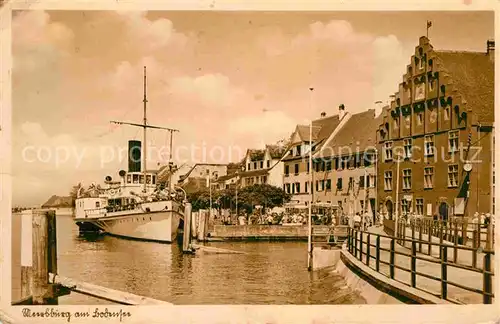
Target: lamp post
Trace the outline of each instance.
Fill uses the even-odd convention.
[[[309,133],[309,169],[310,183],[311,183],[310,187],[311,193],[308,211],[308,270],[311,271],[312,269],[312,259],[313,255],[312,248],[312,215],[313,193],[313,178],[312,155],[313,151],[312,136],[312,131],[313,123],[312,125],[312,118],[310,122]],[[312,111],[312,100],[313,92],[314,88],[310,86],[310,111]]]

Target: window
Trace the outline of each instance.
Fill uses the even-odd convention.
[[[448,187],[457,187],[458,185],[458,164],[453,164],[455,165],[449,165],[448,168]]]
[[[285,176],[288,176],[289,174],[289,165],[285,165]]]
[[[404,169],[403,172],[403,189],[411,189],[411,169]]]
[[[310,169],[310,165],[311,164],[307,163],[307,173],[309,173]]]
[[[263,166],[263,161],[260,161],[260,167],[262,170]]]
[[[406,139],[404,139],[404,158],[407,159],[411,158],[412,152],[412,139],[410,138]]]
[[[449,153],[453,153],[458,151],[459,139],[459,132],[457,131],[450,131],[448,134],[448,149]]]
[[[337,190],[342,190],[342,178],[338,178],[337,181]]]
[[[444,120],[449,120],[450,118],[450,109],[449,107],[445,107],[444,111],[444,115],[443,116]]]
[[[267,160],[267,168],[270,168],[270,160]]]
[[[364,188],[365,184],[364,181],[365,183],[365,176],[360,176],[359,179],[359,186],[360,188]]]
[[[297,154],[295,155],[300,156],[301,154],[301,147],[299,144],[296,148],[296,152]]]
[[[139,182],[139,175],[135,174],[133,176],[133,182],[134,184],[138,184]]]
[[[130,183],[128,184],[132,183],[132,177],[129,173],[127,176],[127,183]]]
[[[393,153],[392,146],[392,142],[386,142],[384,145],[384,159],[385,161],[389,161],[393,159]]]
[[[262,181],[260,181],[264,184],[267,183],[267,176],[262,176]]]
[[[297,175],[298,175],[299,171],[299,164],[295,164],[294,167],[294,174]]]
[[[427,189],[433,188],[433,181],[434,171],[434,167],[425,167],[424,170],[424,188]]]
[[[316,189],[316,191],[319,191],[319,182],[317,179],[315,183]]]
[[[291,193],[290,183],[287,183],[286,186],[286,191],[287,193]]]
[[[367,178],[367,182],[366,187],[373,188],[375,188],[376,180],[376,176],[374,175],[369,175]]]
[[[423,59],[419,59],[418,62],[419,69],[423,69],[424,67],[424,61]]]
[[[100,202],[96,202],[95,205],[96,208],[100,208]]]
[[[247,170],[251,170],[251,165],[252,164],[248,163]]]
[[[296,184],[295,182],[296,192],[296,193],[300,193],[300,184],[298,181]]]
[[[419,126],[423,124],[423,113],[421,112],[420,111],[417,115],[417,123]]]
[[[411,202],[406,199],[402,199],[401,204],[402,214],[404,215],[410,213],[411,207]]]
[[[394,118],[393,122],[394,128],[395,129],[397,129],[399,126],[399,118]]]
[[[292,194],[295,194],[295,188],[296,188],[295,184],[292,183],[291,186]]]
[[[141,175],[139,176],[140,184],[144,184],[145,178],[144,180],[144,175]]]
[[[327,161],[326,164],[326,171],[330,171],[332,168],[332,163],[331,161]]]
[[[152,177],[152,184],[156,184],[156,177],[154,174]]]
[[[359,153],[355,155],[355,167],[357,168],[361,167],[361,157]]]
[[[146,184],[151,184],[151,179],[152,181],[151,175],[146,175]]]
[[[325,171],[325,163],[326,162],[322,161],[320,163],[320,171]]]
[[[433,91],[435,87],[435,81],[434,79],[430,79],[429,82],[429,91]]]
[[[339,160],[340,159],[336,158],[334,160],[334,169],[337,170],[338,170],[340,165],[339,164]]]
[[[256,169],[257,169],[257,162],[254,162],[253,164],[253,168]]]
[[[434,155],[434,149],[435,151],[434,142],[434,135],[426,135],[424,139],[424,146],[425,144],[424,151],[425,149],[424,155],[426,156],[430,156]]]
[[[319,185],[320,186],[319,191],[324,191],[325,187],[325,180],[320,180]]]
[[[331,179],[327,179],[326,182],[326,190],[331,190]]]
[[[305,182],[305,193],[308,193],[309,189],[309,182],[307,182],[309,181]]]
[[[423,198],[417,198],[416,201],[416,214],[419,215],[423,215],[424,209],[424,202]]]
[[[392,171],[385,171],[384,174],[384,190],[388,191],[392,190]]]

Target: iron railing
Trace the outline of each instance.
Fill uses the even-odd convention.
[[[397,281],[408,286],[433,294],[442,299],[448,300],[448,286],[454,286],[470,292],[483,295],[483,304],[491,304],[494,298],[493,287],[493,279],[494,273],[492,267],[492,257],[494,253],[493,249],[485,249],[479,252],[475,249],[465,246],[452,246],[446,244],[412,238],[405,238],[411,245],[410,253],[402,252],[396,250],[396,243],[402,241],[402,237],[398,237],[368,232],[356,229],[349,228],[348,232],[347,245],[349,253],[371,268],[389,278],[395,280],[395,273],[396,269],[410,273],[410,282]],[[479,289],[455,282],[448,279],[448,270],[450,267],[469,271],[472,273],[481,273],[483,276],[483,289]],[[459,250],[470,251],[474,254],[479,253],[483,253],[483,269],[461,264],[448,260],[448,250],[452,248]],[[440,265],[441,276],[437,277],[417,270],[417,260],[423,261]],[[440,282],[440,292],[431,292],[418,286],[417,276],[423,277]],[[421,249],[421,245],[438,246],[440,251],[440,259],[417,254],[418,245]],[[410,259],[410,266],[406,267],[396,262],[396,255],[400,255]],[[380,264],[386,264],[389,268],[389,275],[380,271]],[[390,239],[389,248],[381,246],[381,238]],[[384,260],[381,256],[381,251],[385,251],[389,253],[389,258]],[[373,255],[372,248],[376,248]],[[374,260],[375,265],[369,261]]]

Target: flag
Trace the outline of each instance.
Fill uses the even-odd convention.
[[[432,25],[432,21],[427,21],[427,28],[430,28]]]

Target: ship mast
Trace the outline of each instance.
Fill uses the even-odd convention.
[[[146,133],[147,119],[146,115],[147,107],[147,94],[146,96],[147,91],[146,66],[144,66],[144,90],[143,107],[144,111],[143,116],[143,144],[144,142],[143,149],[143,174],[144,180],[143,187],[143,191],[146,192],[146,182],[147,150],[147,131]]]
[[[146,192],[146,177],[147,155],[147,128],[159,129],[166,130],[170,132],[170,154],[169,165],[172,158],[172,134],[180,130],[170,128],[157,126],[147,125],[147,83],[146,66],[144,66],[144,83],[143,106],[143,124],[115,121],[111,121],[111,123],[122,125],[128,125],[138,127],[143,127],[143,164],[142,168],[144,180],[143,185],[143,191]]]

